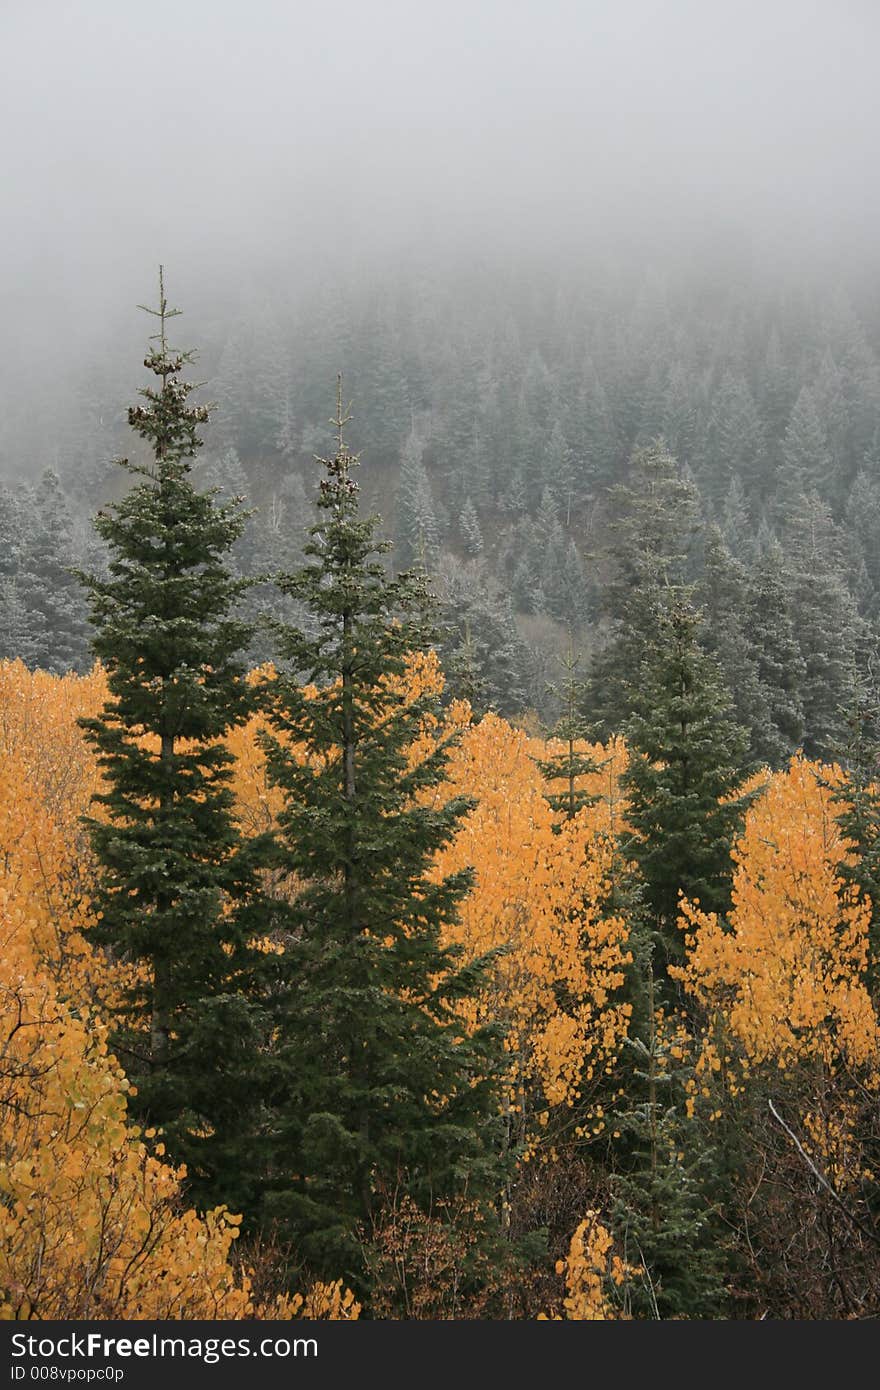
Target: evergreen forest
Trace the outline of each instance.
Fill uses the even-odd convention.
[[[565,296],[544,280],[404,284],[381,304],[319,297],[288,317],[255,305],[194,364],[160,274],[140,387],[117,440],[86,427],[58,467],[3,488],[3,658],[0,670],[4,1068],[0,1286],[6,1318],[656,1319],[861,1318],[880,1310],[877,1095],[880,1088],[880,736],[876,670],[880,581],[880,369],[871,322],[842,297],[699,296],[656,282]]]

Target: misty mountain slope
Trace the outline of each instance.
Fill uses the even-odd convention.
[[[336,370],[342,369],[362,458],[364,505],[381,513],[398,568],[421,563],[431,574],[449,626],[442,651],[454,690],[463,682],[474,700],[513,716],[530,706],[552,720],[556,657],[573,640],[585,663],[606,661],[622,619],[613,596],[621,565],[620,536],[639,507],[638,450],[661,439],[688,496],[693,518],[682,582],[703,612],[703,644],[720,662],[756,757],[777,761],[805,741],[809,751],[830,756],[843,738],[847,692],[873,669],[880,595],[880,367],[875,320],[860,317],[846,295],[805,281],[779,289],[756,276],[725,279],[696,266],[688,276],[554,278],[539,267],[514,278],[501,270],[401,277],[364,289],[325,286],[296,301],[243,300],[199,353],[207,397],[216,403],[199,469],[204,485],[246,495],[257,510],[236,555],[243,574],[271,574],[298,555],[315,485],[314,455],[328,448],[328,405]],[[70,510],[65,529],[56,527],[57,564],[78,563],[90,515],[119,483],[108,460],[125,443],[119,401],[97,400],[92,429],[62,428],[58,465]],[[29,555],[36,501],[15,485],[5,491],[8,613],[3,651],[33,659],[40,639],[22,629],[21,604],[40,622],[39,576],[51,583],[49,561]],[[66,656],[60,628],[53,663],[87,664],[85,638]],[[682,523],[680,505],[653,520],[661,533]],[[278,594],[263,586],[249,601],[256,608],[278,605]],[[773,620],[790,635],[768,633],[767,585],[774,585]],[[254,659],[271,656],[269,639],[259,641]],[[615,717],[592,710],[606,733]]]

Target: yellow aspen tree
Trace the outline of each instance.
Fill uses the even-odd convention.
[[[687,959],[678,976],[702,1016],[689,1106],[716,1123],[729,1182],[730,1227],[741,1232],[741,1255],[748,1273],[746,1294],[763,1313],[769,1306],[775,1316],[814,1317],[860,1316],[876,1306],[880,1278],[877,1271],[875,1221],[870,1194],[876,1187],[877,1095],[880,1084],[880,1029],[866,981],[871,904],[859,894],[846,871],[853,853],[839,823],[842,771],[799,757],[773,776],[747,812],[742,836],[734,848],[733,906],[727,931],[715,916],[683,901],[680,921],[686,932]]]
[[[730,930],[725,930],[717,916],[683,900],[680,911],[688,948],[687,964],[676,973],[686,989],[711,1015],[720,1012],[748,1067],[771,1062],[781,1070],[810,1058],[833,1068],[840,1060],[855,1066],[875,1065],[880,1038],[877,1019],[865,982],[870,906],[840,873],[850,854],[839,825],[831,787],[842,778],[840,772],[797,757],[786,770],[776,773],[747,813],[744,832],[733,851],[735,869]]]
[[[575,1231],[571,1239],[567,1257],[557,1262],[556,1273],[565,1276],[566,1293],[563,1302],[563,1314],[549,1320],[616,1320],[624,1316],[609,1299],[609,1290],[614,1287],[620,1288],[631,1271],[626,1263],[613,1251],[613,1237],[598,1218],[598,1212],[590,1211]],[[542,1313],[537,1320],[548,1320]]]
[[[613,849],[605,830],[609,811],[604,801],[584,808],[559,827],[545,796],[546,785],[536,764],[546,747],[491,713],[473,726],[464,723],[443,793],[468,790],[479,799],[456,839],[440,856],[437,873],[450,873],[471,864],[476,872],[475,888],[462,906],[458,923],[450,931],[471,958],[498,950],[490,984],[470,1006],[474,1024],[495,1019],[506,1028],[511,1141],[537,1141],[552,1107],[572,1108],[612,1066],[626,1033],[628,1006],[616,1000],[628,959],[626,923],[603,912]],[[457,718],[466,720],[467,709],[458,709]]]

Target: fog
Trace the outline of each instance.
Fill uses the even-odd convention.
[[[438,4],[396,0],[344,0],[331,6],[274,0],[156,0],[139,5],[130,0],[4,0],[0,12],[0,112],[4,133],[0,282],[6,365],[17,409],[83,340],[93,342],[149,293],[158,261],[167,264],[174,297],[196,306],[248,282],[291,283],[312,273],[364,276],[401,258],[528,256],[551,264],[565,256],[608,252],[659,262],[728,246],[768,264],[852,264],[873,255],[877,224],[880,87],[876,80],[880,12],[874,0],[701,0],[487,0]]]

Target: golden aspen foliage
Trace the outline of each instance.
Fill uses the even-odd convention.
[[[58,677],[42,671],[31,672],[21,661],[0,662],[0,756],[13,760],[25,773],[42,806],[63,831],[85,844],[77,819],[88,809],[92,794],[97,790],[99,777],[92,752],[85,743],[76,719],[96,714],[107,696],[105,675],[98,665],[88,676],[69,675]]]
[[[592,1210],[578,1226],[571,1239],[567,1258],[558,1262],[556,1268],[557,1273],[565,1276],[566,1293],[563,1303],[564,1314],[550,1320],[616,1320],[623,1316],[608,1299],[609,1287],[622,1287],[630,1271],[626,1263],[613,1252],[613,1239],[607,1228],[598,1220],[598,1213]],[[540,1314],[538,1320],[548,1320],[544,1314]]]
[[[680,922],[686,933],[688,958],[677,974],[700,1016],[688,1107],[718,1126],[720,1148],[731,1167],[730,1220],[745,1235],[740,1250],[746,1272],[739,1296],[761,1316],[853,1317],[876,1309],[879,1290],[872,1192],[876,1189],[877,1095],[880,1084],[880,1030],[866,975],[870,906],[846,879],[852,851],[838,823],[845,778],[840,769],[796,757],[785,770],[774,773],[747,812],[743,832],[734,849],[733,905],[727,925],[683,901]]]
[[[161,1144],[150,1153],[138,1130],[126,1122],[127,1081],[108,1051],[104,1026],[95,1016],[64,1001],[35,958],[32,925],[26,909],[5,887],[0,890],[0,1317],[39,1319],[102,1318],[142,1319],[237,1318],[256,1315],[248,1277],[233,1270],[229,1256],[241,1219],[220,1207],[202,1217],[183,1205],[181,1186],[184,1173],[163,1163]],[[358,1310],[347,1290],[329,1286],[273,1304],[271,1316],[356,1317]]]
[[[464,948],[467,959],[498,950],[488,985],[471,1008],[474,1023],[497,1019],[506,1026],[509,1063],[508,1088],[512,1132],[517,1140],[538,1139],[550,1106],[573,1107],[593,1082],[610,1070],[625,1037],[629,1007],[616,999],[628,960],[626,923],[604,913],[613,849],[606,833],[609,810],[603,801],[558,827],[545,797],[545,784],[535,762],[545,747],[491,713],[474,725],[465,724],[467,709],[459,707],[455,715],[464,724],[440,794],[470,793],[479,799],[455,841],[439,857],[437,873],[447,874],[471,865],[475,870],[475,887],[462,906],[459,923],[450,928],[450,939]]]
[[[43,672],[31,672],[20,662],[0,663],[0,882],[10,899],[26,908],[33,946],[42,968],[50,974],[63,995],[85,1007],[112,985],[108,964],[88,947],[87,930],[90,920],[87,902],[89,862],[80,820],[97,785],[97,772],[75,721],[98,705],[103,697],[104,677],[98,670],[88,677],[55,677]]]
[[[39,959],[25,881],[0,887],[0,1189],[4,1195],[0,1213],[0,1315],[10,1318],[241,1316],[247,1304],[246,1292],[236,1287],[227,1259],[236,1221],[220,1210],[202,1220],[179,1207],[180,1175],[151,1155],[125,1119],[127,1082],[107,1049],[104,1026],[87,1010],[64,1000]]]
[[[257,834],[274,829],[284,802],[281,790],[271,785],[267,777],[266,758],[261,739],[268,731],[268,721],[262,713],[256,713],[243,725],[229,731],[224,742],[235,758],[232,783],[236,802],[236,814],[242,828],[250,834]],[[404,675],[385,681],[390,693],[412,701],[427,693],[440,695],[444,686],[436,652],[417,652],[410,655]],[[411,762],[415,763],[434,749],[439,728],[436,720],[428,719],[423,734],[410,749]],[[267,664],[250,673],[249,679],[252,684],[270,684],[275,675],[274,666]],[[285,745],[304,762],[306,753],[288,740]],[[275,730],[272,736],[285,739]],[[306,695],[315,688],[306,686]]]
[[[284,801],[279,790],[269,786],[266,771],[266,757],[259,738],[267,731],[267,722],[262,713],[256,712],[245,723],[228,731],[224,741],[234,758],[232,784],[237,818],[243,830],[249,834],[259,834],[273,829]],[[270,663],[249,673],[250,684],[261,684],[274,680],[275,670]]]
[[[362,1307],[350,1289],[344,1287],[341,1279],[331,1283],[317,1281],[305,1295],[299,1293],[289,1296],[284,1296],[274,1304],[258,1310],[258,1316],[262,1318],[276,1318],[299,1317],[307,1319],[358,1321]]]
[[[134,1318],[237,1318],[258,1315],[247,1273],[236,1272],[229,1257],[241,1220],[221,1207],[202,1216],[184,1206],[183,1173],[162,1161],[162,1144],[149,1148],[126,1115],[127,1080],[107,1047],[106,1030],[93,1003],[111,983],[109,964],[90,947],[79,875],[83,852],[78,821],[96,784],[96,771],[75,722],[103,700],[103,675],[56,678],[15,663],[0,663],[0,1219],[0,1317],[7,1319]],[[274,1303],[271,1315],[355,1318],[359,1311],[349,1291],[328,1284]]]
[[[840,811],[832,800],[832,785],[840,780],[840,772],[797,757],[786,770],[776,773],[748,811],[743,834],[734,849],[733,907],[728,932],[716,917],[683,900],[680,919],[687,933],[688,961],[677,973],[687,992],[700,1001],[709,1013],[723,1015],[726,1029],[749,1067],[771,1062],[781,1070],[811,1058],[833,1067],[839,1060],[854,1066],[874,1066],[878,1053],[878,1022],[865,982],[870,905],[845,883],[840,871],[849,851],[834,815]],[[722,1059],[710,1055],[709,1066],[718,1071]]]

